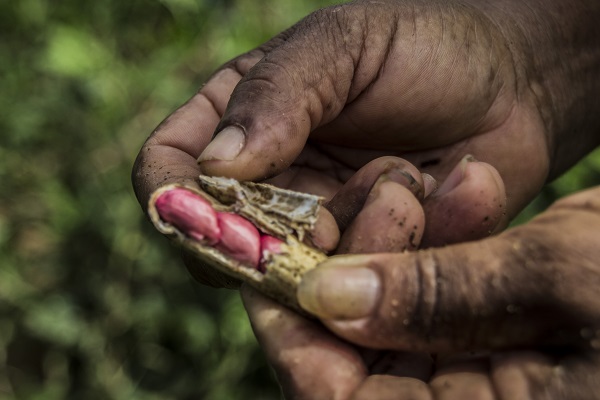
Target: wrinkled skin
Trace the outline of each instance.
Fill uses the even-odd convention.
[[[305,277],[299,292],[301,305],[321,317],[322,325],[302,318],[245,287],[242,294],[257,336],[277,374],[287,398],[310,399],[375,399],[400,398],[425,399],[594,399],[600,385],[598,322],[600,305],[597,296],[600,272],[589,247],[596,245],[594,232],[600,225],[600,202],[589,200],[595,189],[561,201],[531,223],[487,240],[414,253],[388,253],[335,258]],[[363,278],[365,273],[357,274],[365,267],[376,274],[380,284],[369,284],[363,279],[350,283],[348,276]],[[369,287],[376,287],[376,300],[365,308]],[[578,234],[572,237],[561,235],[562,228]],[[388,351],[365,351],[364,346]],[[582,257],[580,252],[586,248],[589,255]],[[426,352],[437,354],[432,360]],[[358,290],[342,290],[349,286]],[[465,350],[480,350],[472,354]]]
[[[231,61],[215,73],[196,95],[160,125],[146,143],[134,167],[133,180],[138,198],[144,206],[151,191],[163,183],[191,181],[200,172],[252,180],[270,179],[273,184],[323,195],[330,201],[310,240],[327,251],[373,253],[335,258],[305,277],[298,292],[301,305],[321,318],[323,325],[308,321],[245,289],[243,294],[254,329],[289,398],[382,399],[386,398],[445,399],[593,399],[600,390],[596,332],[600,318],[597,232],[600,228],[599,188],[562,200],[532,223],[487,239],[480,238],[499,231],[543,186],[597,145],[600,126],[598,56],[600,3],[591,0],[557,1],[360,1],[318,11],[264,45]],[[412,203],[403,211],[420,209],[425,223],[412,232],[399,228],[390,209],[399,210],[398,198]],[[217,285],[236,285],[190,262],[189,269],[201,282]],[[409,253],[411,233],[428,249]],[[440,181],[440,188],[422,201],[432,182],[422,171]],[[401,352],[381,357],[359,346]],[[461,354],[471,349],[482,353],[468,360]],[[460,162],[466,153],[483,162]],[[386,229],[403,240],[389,240]],[[429,353],[441,354],[429,361]]]

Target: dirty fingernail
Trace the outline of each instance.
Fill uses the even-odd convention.
[[[381,174],[375,182],[364,204],[366,206],[370,204],[376,200],[380,194],[380,190],[383,184],[390,182],[396,183],[408,189],[418,199],[423,199],[424,189],[420,182],[415,179],[409,172],[401,168],[394,168]]]
[[[245,144],[245,135],[242,129],[236,126],[229,126],[219,132],[202,153],[197,160],[200,163],[206,161],[232,161],[239,155]]]
[[[432,194],[432,196],[440,196],[444,195],[448,193],[458,186],[462,181],[464,177],[467,167],[470,162],[475,162],[476,160],[472,155],[467,155],[462,158],[458,165],[450,172],[442,184],[435,193]]]
[[[362,267],[344,267],[336,266],[335,260],[324,263],[318,268],[306,274],[300,283],[297,294],[300,305],[307,311],[322,319],[349,320],[367,317],[376,307],[379,300],[381,285],[380,279],[376,272],[370,269]]]
[[[384,179],[388,180],[393,181],[400,184],[410,190],[418,199],[423,199],[424,189],[421,183],[405,168],[394,168],[390,170],[385,172],[380,178],[380,180]]]
[[[424,184],[424,198],[426,198],[435,191],[438,187],[438,183],[436,179],[432,176],[430,174],[424,173],[423,172],[422,177]]]

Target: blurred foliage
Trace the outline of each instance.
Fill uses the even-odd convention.
[[[526,222],[545,209],[558,199],[573,193],[595,186],[600,185],[600,148],[595,150],[564,174],[542,189],[539,195],[513,220],[511,225],[515,226]]]
[[[179,262],[178,253],[150,227],[135,200],[129,182],[130,167],[143,140],[163,118],[193,93],[216,67],[228,59],[254,47],[329,0],[102,0],[97,2],[36,0],[0,1],[0,227],[0,399],[163,399],[277,399],[280,393],[256,343],[236,292],[205,288],[194,283]],[[524,222],[560,196],[600,182],[600,154],[596,153],[548,188],[517,220]]]
[[[133,195],[129,179],[132,163],[144,139],[165,116],[190,97],[219,64],[256,46],[316,8],[326,5],[326,1],[232,0],[104,0],[93,2],[73,0],[17,0],[0,2],[0,230],[0,399],[277,399],[280,393],[257,345],[236,292],[206,288],[194,283],[179,261],[179,255],[147,222]]]

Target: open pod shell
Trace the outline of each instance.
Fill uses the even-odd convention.
[[[248,283],[259,291],[292,308],[301,311],[296,299],[296,290],[302,276],[306,272],[314,268],[328,257],[324,253],[307,245],[302,242],[305,236],[314,227],[322,198],[317,196],[286,190],[269,185],[249,182],[239,182],[233,179],[216,177],[200,176],[198,180],[200,189],[189,185],[171,184],[160,188],[153,193],[149,201],[148,213],[153,223],[160,232],[168,236],[203,262],[232,277]],[[232,212],[242,216],[251,222],[261,231],[284,241],[278,254],[267,253],[264,264],[266,271],[263,273],[247,266],[209,246],[189,237],[175,227],[160,218],[155,205],[156,201],[161,194],[175,188],[184,188],[207,200],[216,211]]]

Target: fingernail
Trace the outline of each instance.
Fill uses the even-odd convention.
[[[400,184],[408,189],[419,199],[423,198],[424,189],[420,182],[408,171],[404,168],[393,168],[385,173],[379,178],[381,179],[385,177],[388,180],[393,181]]]
[[[401,185],[409,190],[419,199],[423,198],[423,187],[409,172],[402,168],[393,168],[381,174],[375,182],[365,202],[365,206],[375,201],[379,194],[379,187],[386,182],[394,182]]]
[[[438,187],[438,183],[436,179],[432,176],[430,174],[424,173],[423,172],[422,176],[424,184],[424,198],[426,198],[435,191]]]
[[[432,194],[432,196],[440,196],[444,195],[448,193],[458,186],[462,181],[464,177],[465,173],[467,167],[470,162],[475,162],[476,160],[473,156],[469,155],[465,155],[461,160],[457,166],[451,171],[442,184],[435,193]]]
[[[245,144],[245,135],[242,129],[236,126],[229,126],[219,132],[202,153],[197,160],[198,162],[211,161],[232,161],[239,155]]]
[[[362,267],[350,267],[336,266],[335,258],[324,263],[319,267],[306,274],[300,283],[297,294],[299,303],[305,310],[322,319],[335,320],[352,320],[367,317],[375,308],[379,299],[381,284],[379,276],[373,270]]]

